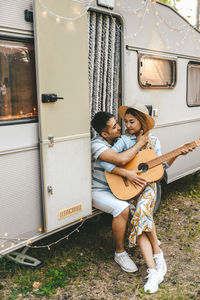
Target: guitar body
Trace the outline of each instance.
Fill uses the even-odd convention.
[[[123,177],[113,174],[109,173],[105,171],[105,173],[106,179],[111,190],[115,197],[122,200],[129,200],[139,195],[143,189],[142,187],[136,186],[138,187],[136,190],[135,186],[128,181],[129,180],[125,181]],[[137,154],[132,161],[131,161],[126,165],[122,168],[124,168],[128,170],[133,170],[138,171],[138,166],[141,164],[146,163],[151,160],[158,157],[154,150],[150,149],[145,149]],[[142,171],[138,175],[146,179],[148,183],[158,181],[164,176],[164,169],[162,164],[160,164],[152,168],[150,168],[146,171]]]

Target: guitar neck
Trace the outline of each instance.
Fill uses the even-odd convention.
[[[157,166],[158,165],[162,164],[167,161],[180,155],[181,154],[183,149],[193,148],[197,146],[196,145],[195,141],[190,143],[189,143],[180,147],[165,154],[154,159],[147,162],[149,169],[150,169]]]

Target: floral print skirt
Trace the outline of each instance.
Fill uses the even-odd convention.
[[[151,232],[152,230],[153,216],[153,210],[155,205],[157,189],[156,183],[152,183],[147,185],[147,186],[139,196],[136,201],[137,201],[136,207],[135,204],[134,206],[135,200],[131,200],[129,201],[130,205],[130,215],[129,236],[129,247],[133,247],[136,246],[137,242],[137,236],[140,235],[144,232]]]

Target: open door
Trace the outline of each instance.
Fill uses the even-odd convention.
[[[69,0],[34,0],[34,20],[37,86],[40,130],[40,138],[41,160],[45,231],[51,231],[64,226],[90,214],[92,206],[91,201],[91,178],[90,133],[89,99],[88,76],[88,45],[87,14],[83,5],[77,2]]]

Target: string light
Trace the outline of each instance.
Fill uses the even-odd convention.
[[[137,14],[137,13],[145,8],[147,4],[147,2],[152,1],[150,0],[146,0],[148,1],[143,1],[142,2],[141,1],[142,5],[136,8],[134,8],[126,6],[122,6],[120,2],[117,2],[116,5],[119,9],[120,7],[120,12],[123,11],[125,11],[127,13],[132,13]]]
[[[124,12],[132,14],[134,13],[141,21],[139,28],[136,32],[129,36],[127,36],[131,39],[137,37],[143,28],[143,25],[146,14],[150,14],[150,8],[154,8],[154,14],[158,19],[155,23],[158,28],[163,23],[169,27],[170,32],[174,32],[176,31],[182,34],[186,31],[190,32],[189,26],[195,28],[191,25],[187,25],[177,26],[177,23],[173,25],[171,21],[161,16],[159,11],[157,9],[156,0],[152,0],[140,1],[141,5],[135,8],[128,6],[124,6],[125,1],[121,2],[118,0],[115,6],[115,10],[120,9],[120,14]],[[74,31],[75,29],[73,21],[77,20],[86,14],[88,9],[92,4],[95,0],[73,0],[71,1],[83,4],[84,10],[81,11],[80,8],[74,7],[73,12],[75,16],[71,17],[67,17],[59,15],[55,13],[46,6],[42,1],[43,0],[38,0],[38,1],[44,10],[43,12],[44,16],[49,15],[55,17],[56,22],[59,23],[62,21],[68,21],[65,28],[69,31]],[[165,34],[163,30],[159,30],[165,42],[167,49],[169,45],[166,42]],[[125,34],[121,31],[121,27],[117,25],[111,13],[110,14],[113,19],[115,23],[116,28],[119,30],[122,35]],[[180,42],[179,40],[179,45],[183,44],[186,38],[185,34]],[[126,32],[126,24],[124,24],[124,32]],[[199,43],[196,38],[192,40]]]
[[[80,15],[81,13],[81,12],[76,6],[73,10],[76,15]]]
[[[78,0],[74,1],[74,2],[78,2],[84,4],[84,9],[82,13],[76,8],[74,11],[74,13],[77,15],[73,17],[67,17],[60,15],[59,15],[55,13],[45,5],[42,1],[43,0],[38,0],[39,3],[44,10],[42,13],[45,18],[47,15],[47,14],[53,17],[55,17],[55,19],[59,19],[59,23],[61,21],[74,21],[82,17],[86,14],[89,7],[94,0]]]
[[[26,247],[31,248],[37,249],[40,248],[46,248],[50,251],[52,246],[56,245],[64,239],[69,240],[69,235],[70,237],[73,233],[78,232],[79,234],[81,228],[85,222],[89,217],[84,218],[86,219],[80,218],[80,222],[81,222],[75,229],[68,234],[57,240],[49,244],[45,245],[30,245],[33,243],[29,238],[28,240],[20,238],[6,238],[4,237],[0,238],[0,239],[8,241],[10,241],[10,244],[12,247],[15,246],[17,241],[22,241],[26,242]],[[5,246],[4,242],[2,245],[1,243],[1,248],[4,248]],[[4,233],[4,236],[8,236],[8,232]],[[42,228],[41,226],[40,228]]]
[[[66,27],[68,31],[73,31],[74,29],[74,24],[71,20],[70,22],[67,22]]]
[[[139,16],[139,18],[143,16],[140,11],[137,15],[138,18]]]
[[[136,37],[139,32],[143,29],[143,21],[148,11],[149,14],[149,5],[151,4],[151,0],[146,0],[148,1],[142,1],[141,4],[142,2],[141,6],[137,7],[138,8],[133,8],[126,6],[121,6],[121,3],[119,2],[117,2],[117,6],[120,10],[120,13],[124,11],[127,13],[133,14],[132,13],[136,14],[139,19],[141,19],[141,23],[138,31],[133,34],[133,37]],[[115,19],[111,13],[110,14],[110,15],[115,24],[116,28],[118,29],[121,34],[122,36],[123,34],[123,32],[122,32],[120,27],[116,24]],[[124,28],[126,32],[127,30],[126,25],[124,22]],[[126,37],[127,39],[127,36]]]
[[[194,27],[190,24],[185,24],[185,23],[180,25],[176,23],[174,24],[171,22],[169,18],[167,19],[161,16],[157,9],[156,10],[156,6],[153,6],[154,12],[155,15],[157,20],[156,23],[157,26],[163,23],[164,24],[169,28],[170,32],[179,32],[180,34],[180,38],[179,42],[176,43],[176,49],[177,49],[184,45],[185,41],[188,36],[189,33],[191,32],[194,37],[197,38],[195,32],[193,31]],[[163,28],[161,33],[161,30],[159,26],[160,32],[162,35],[162,37],[165,43],[167,49],[169,50],[172,47],[170,47],[168,38],[165,35],[163,30]],[[193,39],[193,42],[196,42],[196,39]],[[183,34],[184,33],[186,34]]]
[[[187,29],[187,32],[190,32],[190,28],[185,25],[185,24],[181,26],[177,26],[177,22],[174,26],[170,20],[162,17],[157,9],[156,0],[151,0],[141,1],[141,5],[135,8],[128,6],[123,6],[122,3],[118,0],[115,7],[116,11],[118,8],[120,11],[120,15],[124,11],[131,14],[134,13],[141,21],[139,28],[136,32],[129,36],[127,36],[131,39],[137,37],[143,28],[144,21],[146,14],[150,14],[150,8],[154,8],[154,14],[158,19],[155,23],[158,28],[163,23],[169,27],[170,32],[179,31],[182,35]],[[73,12],[75,16],[71,17],[67,17],[59,15],[55,13],[46,6],[42,1],[43,0],[38,0],[40,4],[44,10],[43,12],[44,16],[50,15],[54,17],[57,23],[59,23],[62,21],[68,21],[66,25],[67,31],[74,31],[75,29],[73,20],[74,21],[80,18],[86,14],[88,9],[95,0],[71,0],[74,2],[81,3],[84,7],[84,11],[81,11],[80,8],[74,7]],[[121,31],[121,27],[117,25],[111,13],[110,14],[115,23],[116,28],[119,30],[122,35],[125,34]],[[162,33],[162,37],[165,42],[167,48],[169,46],[164,35],[165,35],[163,30],[159,32]],[[183,44],[186,38],[185,34],[182,39],[179,43],[179,45]],[[126,24],[124,24],[124,32],[126,32]],[[197,42],[197,39],[193,39],[194,42]],[[124,5],[124,0],[123,3]]]
[[[47,16],[47,12],[45,11],[42,12],[42,13],[44,17]]]
[[[38,230],[40,232],[44,231],[43,230],[43,227],[39,227]]]

